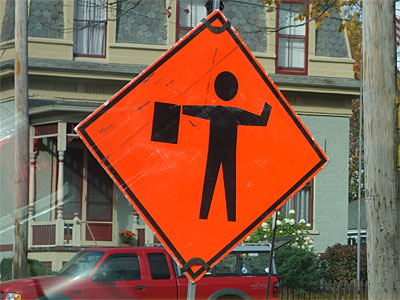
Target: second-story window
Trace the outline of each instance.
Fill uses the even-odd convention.
[[[279,30],[277,33],[277,50],[276,73],[282,73],[303,75],[307,75],[307,53],[308,49],[307,44],[308,27],[305,21],[296,20],[296,17],[307,8],[304,1],[282,1],[278,8],[277,25]]]
[[[107,20],[107,0],[75,0],[74,19],[74,56],[80,56],[105,57],[106,28]]]
[[[194,27],[204,18],[207,16],[207,13],[205,5],[206,1],[204,0],[177,0],[177,9],[178,13],[177,20],[177,41],[181,38]]]

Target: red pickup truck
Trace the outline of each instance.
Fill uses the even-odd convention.
[[[25,278],[6,282],[0,284],[0,300],[24,300],[31,299],[40,300],[91,299],[95,300],[108,299],[186,299],[188,281],[163,247],[133,247],[131,248],[94,248],[82,250],[75,255],[56,275]],[[269,246],[238,246],[200,280],[196,284],[195,295],[197,299],[266,299],[266,290],[268,273],[269,251]],[[269,299],[278,299],[279,285],[273,263],[270,281],[270,290]]]

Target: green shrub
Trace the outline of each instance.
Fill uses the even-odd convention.
[[[28,276],[33,276],[50,275],[55,274],[55,272],[48,268],[42,265],[43,264],[39,261],[34,259],[28,259]],[[1,280],[4,281],[11,280],[12,278],[12,258],[5,258],[1,261],[0,266],[0,270]]]
[[[36,276],[49,275],[53,275],[56,273],[50,269],[49,268],[44,266],[40,261],[33,259],[28,259],[29,268],[30,272],[30,276]]]
[[[324,275],[325,279],[329,280],[340,281],[350,281],[357,278],[357,245],[345,245],[337,244],[327,248],[325,252],[320,257],[322,261],[323,265]],[[367,267],[366,248],[361,246],[360,257],[360,276],[363,281],[367,280]]]
[[[276,251],[276,258],[275,260],[277,267],[279,281],[281,286],[293,288],[296,294],[311,292],[319,289],[320,285],[320,280],[322,276],[322,270],[320,266],[320,261],[318,255],[311,251],[287,245]]]

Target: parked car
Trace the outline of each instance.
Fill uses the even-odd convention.
[[[163,247],[126,247],[121,248],[94,248],[82,250],[75,255],[56,275],[33,277],[8,281],[0,284],[0,300],[20,300],[33,299],[38,300],[93,299],[97,300],[106,299],[186,299],[188,281],[174,261]],[[279,286],[274,263],[269,269],[269,246],[239,246],[230,253],[208,273],[196,283],[195,295],[197,299],[265,299],[268,273],[271,270],[269,299],[278,299]]]

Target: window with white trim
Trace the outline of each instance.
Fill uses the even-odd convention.
[[[308,49],[307,44],[308,38],[307,40],[308,26],[305,20],[296,20],[297,16],[304,11],[307,7],[303,1],[283,1],[279,6],[278,10],[277,25],[279,30],[277,33],[277,50],[276,73],[283,73],[305,75],[307,74],[307,53]]]
[[[75,56],[82,56],[105,57],[106,28],[107,22],[107,0],[75,0],[74,15],[74,46],[73,51]]]

